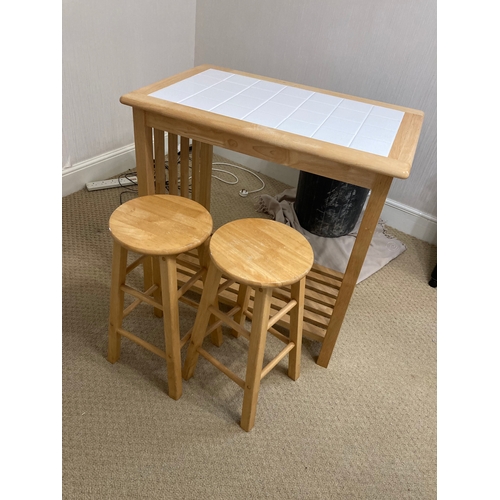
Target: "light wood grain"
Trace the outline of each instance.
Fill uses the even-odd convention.
[[[166,183],[165,160],[165,145],[164,130],[154,129],[154,147],[155,181],[155,194],[166,194]]]
[[[379,183],[374,188],[370,194],[366,208],[359,227],[357,236],[351,254],[336,301],[332,316],[329,323],[317,362],[320,366],[327,367],[329,363],[346,312],[367,252],[388,192],[392,181],[391,178],[380,176]]]
[[[213,224],[211,215],[199,204],[189,199],[178,196],[166,195],[155,195],[135,198],[123,204],[115,210],[110,218],[109,225],[112,236],[128,249],[140,253],[151,255],[166,255],[179,254],[199,246],[210,236]]]
[[[113,249],[112,267],[111,278],[110,309],[109,319],[108,338],[108,361],[114,363],[119,359],[121,342],[120,336],[116,330],[121,327],[123,316],[124,298],[124,294],[120,287],[125,283],[126,276],[127,250],[121,246],[118,242],[113,242]]]
[[[227,223],[216,231],[210,241],[210,250],[213,261],[224,274],[230,276],[240,283],[253,286],[276,287],[297,282],[309,272],[314,260],[313,251],[308,241],[297,230],[278,222],[265,219],[257,218],[253,219],[241,219]]]
[[[159,258],[162,289],[162,299],[164,313],[167,319],[163,322],[164,326],[165,350],[166,356],[168,387],[169,395],[172,399],[176,400],[180,398],[182,394],[181,356],[180,347],[179,320],[176,269],[176,256],[162,256]]]
[[[245,383],[242,412],[240,425],[247,432],[253,428],[255,421],[260,384],[266,340],[267,324],[269,318],[270,302],[272,290],[268,288],[257,288],[255,298],[255,312],[252,321],[247,366],[245,378]]]
[[[180,253],[202,246],[206,252],[200,252],[200,261],[204,261],[209,258],[205,243],[212,230],[212,219],[210,213],[197,202],[183,197],[163,194],[140,196],[121,205],[111,215],[109,225],[114,242],[113,251],[109,328],[108,337],[108,359],[112,364],[118,360],[120,352],[120,337],[124,336],[165,359],[166,363],[169,396],[176,401],[182,394],[181,340],[180,338],[178,300],[185,292],[205,275],[206,269],[199,267],[178,290],[177,258]],[[124,297],[125,292],[137,299],[124,311],[128,314],[141,302],[152,305],[159,316],[163,316],[163,322],[165,349],[164,351],[122,328]],[[134,269],[141,261],[147,263],[153,260],[152,277],[155,283],[144,293],[125,284],[128,269]],[[129,249],[146,256],[137,260],[127,268],[127,254]],[[187,341],[188,335],[182,341]]]
[[[180,170],[181,192],[181,196],[185,197],[189,197],[189,143],[189,138],[185,137],[181,137],[180,148]]]
[[[178,145],[178,137],[176,134],[169,132],[168,135],[168,154],[169,190],[169,194],[177,196],[179,194],[178,189],[178,153],[177,149]]]

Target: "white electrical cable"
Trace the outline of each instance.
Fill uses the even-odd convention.
[[[265,185],[264,181],[254,172],[250,170],[240,166],[229,163],[223,162],[213,162],[213,165],[225,165],[240,169],[246,171],[254,176],[262,183],[261,187],[255,190],[249,191],[245,189],[241,189],[239,193],[241,197],[245,197],[249,194],[258,192],[264,189]],[[236,175],[232,173],[225,170],[217,169],[213,170],[226,173],[233,176],[237,180],[234,182],[230,182],[222,179],[216,176],[213,177],[227,184],[231,185],[236,184],[239,180]]]

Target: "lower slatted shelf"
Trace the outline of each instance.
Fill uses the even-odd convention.
[[[320,265],[314,264],[306,279],[306,293],[304,309],[304,316],[303,335],[313,340],[322,342],[325,336],[326,329],[330,320],[342,281],[343,274]],[[181,286],[191,278],[200,268],[197,252],[193,251],[180,255],[177,260],[178,268],[178,285]],[[271,306],[272,310],[279,311],[290,297],[290,286],[285,286],[274,291]],[[235,305],[239,285],[233,284],[221,293],[219,300],[229,306]],[[190,293],[201,295],[203,283],[199,279],[193,286]],[[289,315],[287,314],[276,324],[285,328],[289,328]],[[251,294],[249,309],[253,313],[253,293]]]

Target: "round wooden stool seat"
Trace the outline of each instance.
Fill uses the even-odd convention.
[[[228,223],[217,230],[211,238],[210,245],[211,258],[217,267],[225,274],[240,283],[252,286],[266,287],[276,287],[296,283],[308,273],[314,261],[314,255],[311,246],[304,236],[294,229],[282,223],[272,220],[255,218],[236,220]]]
[[[126,248],[138,253],[150,255],[174,255],[186,252],[201,245],[211,234],[213,224],[211,215],[202,205],[190,199],[179,196],[158,194],[154,195],[138,197],[123,204],[114,211],[109,220],[109,228],[114,239]]]

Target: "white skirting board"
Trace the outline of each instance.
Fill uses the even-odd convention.
[[[85,187],[86,183],[96,181],[108,179],[135,167],[135,157],[134,144],[123,147],[74,165],[69,168],[63,169],[62,176],[62,196],[66,196]],[[387,199],[381,217],[387,225],[417,238],[435,245],[437,244],[437,221],[435,217],[393,200]],[[214,147],[214,153],[256,171],[287,184],[291,186],[297,186],[299,171],[280,165],[274,164],[218,147]]]
[[[63,197],[73,193],[85,187],[86,183],[96,181],[108,179],[118,175],[130,169],[135,169],[135,148],[133,143],[129,145],[76,164],[62,171],[62,195]]]

